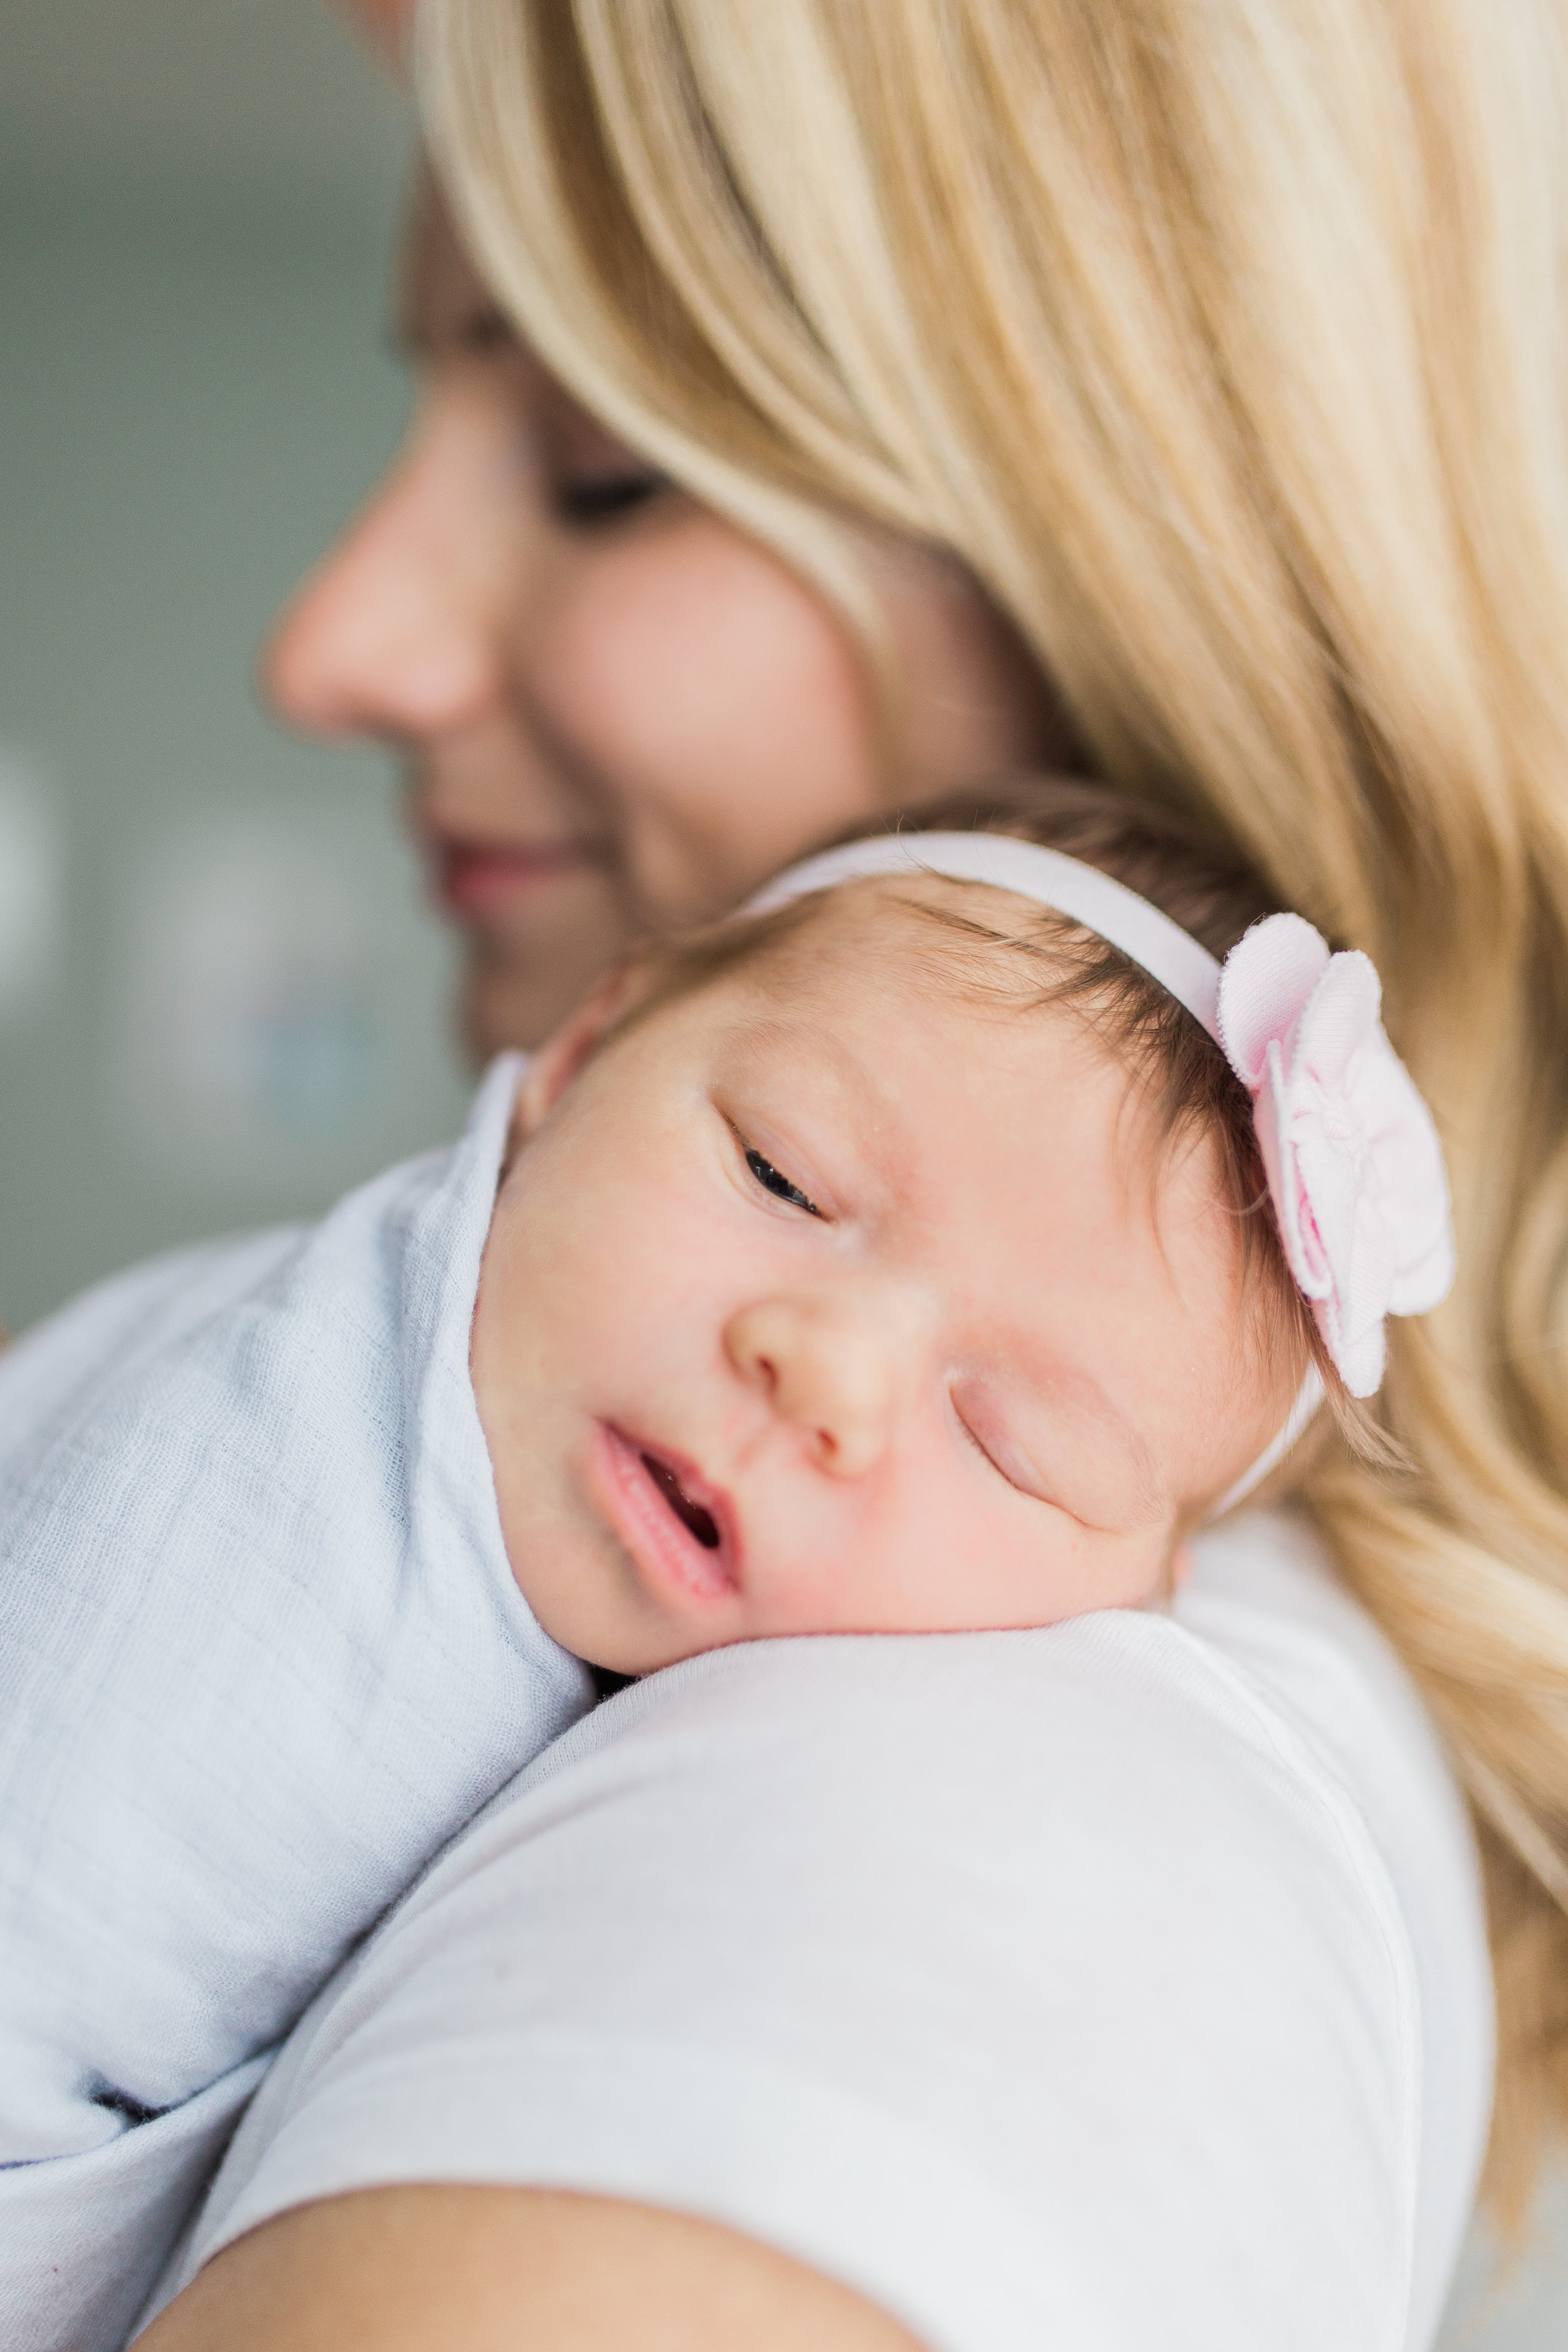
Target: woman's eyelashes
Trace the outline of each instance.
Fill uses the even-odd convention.
[[[510,321],[498,307],[489,304],[476,307],[458,320],[451,340],[457,348],[470,355],[488,356],[497,353],[515,353],[519,348],[516,331]]]
[[[638,467],[611,474],[558,478],[550,487],[550,503],[557,520],[570,530],[587,531],[615,525],[663,495],[669,487],[667,478],[654,470]]]
[[[760,1186],[774,1197],[819,1219],[823,1213],[801,1189],[753,1148],[747,1146],[742,1148],[746,1165]]]

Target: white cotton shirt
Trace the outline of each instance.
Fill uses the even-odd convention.
[[[0,2338],[10,2352],[88,2352],[122,2341],[268,2053],[342,1958],[449,1836],[592,1701],[591,1679],[535,1622],[510,1570],[467,1360],[473,1305],[520,1065],[512,1056],[486,1081],[464,1139],[353,1192],[319,1226],[211,1248],[135,1272],[93,1293],[0,1358]]]
[[[629,2199],[725,2222],[859,2290],[939,2352],[1419,2352],[1430,2343],[1471,2200],[1490,2104],[1490,1990],[1473,1844],[1436,1743],[1398,1667],[1289,1517],[1253,1515],[1201,1541],[1194,1580],[1173,1617],[1104,1612],[1040,1633],[762,1642],[689,1661],[610,1700],[538,1759],[447,1852],[301,2021],[250,2108],[159,2303],[222,2246],[289,2207],[351,2189],[415,2180],[547,2185]]]

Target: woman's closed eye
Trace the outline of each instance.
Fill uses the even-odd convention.
[[[753,1148],[745,1146],[744,1154],[746,1164],[760,1186],[776,1198],[819,1219],[823,1213],[804,1192]]]
[[[638,466],[607,473],[558,478],[550,485],[550,507],[559,521],[573,530],[591,530],[615,525],[664,494],[670,486],[666,477],[655,469]]]
[[[535,412],[535,427],[546,500],[556,521],[569,530],[587,532],[612,529],[670,490],[673,485],[645,453],[627,445],[552,382],[544,383]]]

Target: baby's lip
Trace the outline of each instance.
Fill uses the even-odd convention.
[[[728,1495],[703,1476],[689,1458],[657,1442],[605,1423],[600,1424],[601,1471],[617,1528],[639,1568],[649,1570],[659,1587],[688,1600],[710,1601],[739,1592],[740,1547],[733,1507]]]

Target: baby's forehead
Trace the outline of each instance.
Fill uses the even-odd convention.
[[[994,941],[980,942],[993,961],[1008,966],[1006,980],[991,986],[971,971],[966,940],[952,953],[943,933],[921,929],[921,908],[903,906],[826,909],[693,994],[690,1014],[729,1063],[759,1066],[816,1097],[830,1089],[844,1107],[899,1133],[910,1154],[951,1160],[965,1151],[993,1160],[1001,1149],[1044,1153],[1090,1121],[1098,1130],[1112,1127],[1118,1168],[1141,1186],[1173,1156],[1162,1150],[1151,1090],[1137,1067],[1072,1002],[1054,1002],[1047,975],[1036,964],[1018,971]]]
[[[1073,992],[1071,967],[1028,942],[1027,952],[1013,948],[1010,924],[1031,910],[1011,893],[899,877],[827,893],[805,920],[737,971],[728,1017],[742,1051],[839,1076],[851,1104],[889,1117],[915,1157],[965,1155],[991,1165],[1010,1155],[1044,1172],[1069,1150],[1094,1150],[1119,1202],[1146,1228],[1205,1226],[1207,1253],[1228,1265],[1247,1254],[1216,1126],[1203,1116],[1172,1118],[1157,1055],[1100,1018],[1094,997]],[[987,929],[978,935],[967,928],[977,911]]]
[[[1055,919],[1014,893],[937,875],[859,877],[812,897],[741,930],[731,970],[784,997],[818,999],[853,977],[861,989],[879,984],[891,991],[895,1003],[902,992],[977,1019],[1042,995],[1042,982],[1067,970],[1065,960],[1053,957],[1045,927]]]
[[[837,891],[783,935],[762,942],[721,973],[707,993],[713,1021],[741,1037],[784,1036],[830,1054],[837,1047],[901,1061],[915,1052],[928,1056],[930,1080],[938,1079],[943,1046],[984,1031],[1016,1030],[1028,992],[1026,979],[1001,971],[1010,959],[992,946],[989,960],[998,967],[995,982],[987,986],[973,943],[952,940],[931,923],[924,908],[908,901],[866,905]],[[1071,1022],[1047,1003],[1038,1006],[1042,1024]]]
[[[854,880],[755,920],[727,925],[658,960],[648,1010],[675,1015],[700,1035],[721,1034],[730,1051],[835,1066],[859,1058],[863,1088],[894,1113],[917,1113],[943,1142],[942,1109],[960,1104],[979,1147],[1002,1129],[1021,1137],[1037,1110],[1059,1131],[1079,1087],[1117,1106],[1119,1171],[1154,1191],[1208,1141],[1201,1122],[1170,1120],[1158,1063],[1140,1026],[1101,1017],[1106,1010],[1049,914],[1016,893],[935,876],[902,874]]]
[[[854,881],[786,913],[787,927],[774,933],[765,927],[722,976],[732,983],[732,1001],[803,1013],[829,1024],[844,1019],[861,1034],[877,1027],[891,1040],[970,1036],[990,1059],[1007,1038],[1026,1059],[1033,1041],[1050,1039],[1056,1059],[1112,1076],[1127,1102],[1131,1128],[1153,1152],[1173,1124],[1162,1118],[1163,1061],[1145,1001],[1152,992],[1162,1010],[1180,1011],[1157,983],[1095,940],[1086,951],[1082,929],[1012,892],[931,875]]]

